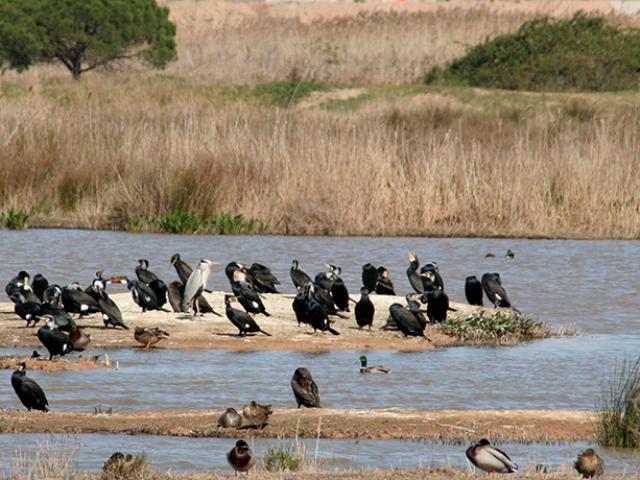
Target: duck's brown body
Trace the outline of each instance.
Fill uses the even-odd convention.
[[[141,344],[145,345],[145,349],[149,349],[153,345],[157,343],[164,338],[169,337],[169,333],[158,328],[146,327],[135,327],[134,338]]]
[[[231,449],[227,454],[227,460],[229,464],[234,470],[236,474],[241,473],[246,473],[252,468],[255,463],[255,459],[253,453],[245,441],[239,440],[234,448]]]
[[[256,427],[261,429],[267,424],[269,417],[273,412],[270,405],[261,405],[253,401],[249,404],[244,406],[242,412],[243,417],[247,420],[248,424]]]
[[[600,456],[592,449],[590,448],[579,454],[574,466],[580,475],[585,478],[591,478],[598,477],[604,474],[604,463]]]

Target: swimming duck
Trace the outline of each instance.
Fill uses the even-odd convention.
[[[359,362],[361,367],[360,369],[360,373],[380,373],[387,374],[391,372],[391,370],[382,366],[374,366],[368,367],[367,364],[368,361],[366,356],[363,355],[358,358],[358,362]]]
[[[590,448],[579,454],[574,464],[574,467],[583,478],[590,478],[602,476],[604,473],[604,463],[600,456],[596,453],[594,449]]]
[[[515,256],[514,252],[510,249],[508,249],[505,255],[506,258],[511,259],[515,258]]]
[[[163,339],[170,337],[169,333],[156,327],[139,327],[135,326],[134,335],[135,340],[144,345],[145,345],[145,350],[149,350],[151,346],[157,343]]]
[[[232,428],[232,427],[236,428],[240,426],[242,422],[242,418],[240,414],[233,408],[227,408],[225,412],[219,417],[217,422],[220,427],[227,428]]]
[[[248,421],[251,426],[261,429],[266,425],[270,416],[273,412],[270,405],[263,405],[259,404],[254,400],[249,404],[245,405],[242,410],[242,416]]]
[[[321,408],[319,395],[317,386],[308,369],[302,367],[296,369],[291,380],[291,385],[298,407],[303,406],[310,408]]]
[[[37,410],[49,412],[48,401],[44,392],[40,386],[32,379],[26,376],[26,371],[27,367],[25,362],[20,362],[17,369],[11,376],[11,382],[15,392],[22,403],[28,410]]]
[[[227,460],[229,464],[234,470],[236,475],[240,473],[248,473],[255,463],[255,458],[252,451],[244,440],[238,440],[234,448],[231,449],[227,454]]]
[[[361,297],[355,306],[355,317],[359,330],[366,326],[371,330],[375,312],[375,308],[374,305],[369,298],[369,292],[366,287],[361,287]]]
[[[467,449],[466,454],[467,458],[478,468],[489,473],[513,473],[518,471],[518,466],[509,457],[506,453],[491,445],[489,441],[483,438],[478,442]]]

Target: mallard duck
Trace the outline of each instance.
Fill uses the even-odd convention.
[[[234,470],[236,475],[239,473],[248,473],[255,463],[255,459],[252,451],[248,445],[244,440],[238,440],[234,448],[231,449],[227,454],[227,460],[229,464]]]
[[[360,373],[380,373],[387,374],[391,372],[391,370],[382,366],[374,366],[368,367],[367,364],[368,361],[366,356],[363,355],[358,358],[358,362],[360,363]]]
[[[250,425],[260,429],[264,428],[268,421],[269,417],[273,412],[270,405],[263,405],[259,404],[255,401],[253,401],[249,404],[244,406],[242,410],[242,414],[244,418],[248,421]]]
[[[598,477],[604,474],[604,463],[600,456],[596,453],[594,449],[590,448],[579,454],[574,464],[574,467],[583,478],[589,478]]]
[[[511,259],[515,258],[515,253],[510,249],[508,249],[505,255],[506,258]]]
[[[489,441],[483,438],[478,442],[467,449],[466,454],[467,458],[478,468],[489,473],[513,473],[518,471],[518,466],[509,457],[506,453],[491,445]]]
[[[311,375],[309,370],[301,367],[296,369],[291,380],[291,385],[298,407],[303,406],[310,408],[321,408],[319,395],[317,386]]]
[[[157,343],[163,339],[170,337],[169,333],[156,327],[135,327],[134,336],[135,340],[144,345],[145,345],[145,350],[147,350],[153,345]]]
[[[219,417],[217,422],[219,426],[224,428],[239,427],[242,422],[242,418],[240,414],[233,408],[227,408],[225,412]]]
[[[44,392],[40,386],[32,379],[26,376],[26,362],[20,362],[17,369],[11,376],[11,382],[15,392],[22,403],[28,410],[37,410],[49,412],[48,401]]]

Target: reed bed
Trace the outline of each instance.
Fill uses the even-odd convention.
[[[384,235],[459,235],[639,238],[640,230],[640,177],[636,174],[640,148],[640,110],[633,106],[613,114],[581,107],[543,105],[536,109],[515,106],[485,109],[468,106],[443,95],[425,94],[388,101],[384,99],[369,101],[353,111],[330,111],[320,108],[280,109],[249,100],[232,101],[170,81],[129,81],[125,86],[99,78],[81,84],[65,83],[37,88],[0,99],[0,211],[28,210],[32,224],[126,229],[134,218],[156,218],[170,211],[186,211],[208,218],[228,212],[264,222],[266,232],[289,234]]]
[[[432,66],[450,60],[475,43],[516,28],[541,12],[535,9],[496,8],[491,6],[440,6],[418,11],[364,11],[344,16],[311,16],[314,7],[272,6],[205,1],[168,2],[178,27],[179,60],[161,75],[129,65],[87,75],[74,83],[63,70],[54,66],[37,67],[22,75],[10,71],[0,78],[0,214],[7,226],[66,226],[146,231],[169,220],[187,220],[190,231],[219,231],[199,227],[221,218],[245,219],[264,233],[358,235],[431,235],[632,238],[640,237],[640,177],[636,174],[640,113],[634,96],[610,97],[616,108],[602,108],[578,94],[551,101],[542,96],[532,104],[489,96],[484,105],[465,101],[464,97],[485,95],[472,89],[452,95],[416,85],[390,86],[417,79]],[[258,94],[277,90],[258,81],[304,81],[310,96],[299,99],[300,89],[286,90],[271,103]],[[357,98],[323,103],[317,99],[356,81]]]

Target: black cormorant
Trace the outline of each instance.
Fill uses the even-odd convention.
[[[247,313],[232,307],[231,303],[236,297],[229,295],[225,295],[224,299],[226,308],[226,313],[227,317],[231,322],[239,331],[239,335],[243,336],[248,333],[263,333],[264,335],[271,336],[270,334],[260,328],[260,327],[253,318]]]
[[[48,401],[44,392],[40,386],[32,379],[26,376],[26,362],[20,362],[17,369],[11,376],[11,382],[15,392],[22,403],[28,410],[37,410],[49,412]]]
[[[319,395],[317,386],[311,375],[309,370],[301,367],[296,369],[291,380],[291,385],[298,407],[303,406],[310,408],[321,408]]]
[[[467,302],[471,305],[483,306],[483,291],[482,284],[475,275],[466,277],[465,284],[465,294]]]
[[[362,283],[365,288],[370,292],[376,292],[376,286],[378,281],[379,275],[378,269],[371,263],[368,263],[362,266]]]
[[[48,351],[50,355],[49,360],[58,355],[63,356],[73,351],[73,344],[68,334],[62,332],[57,328],[53,319],[50,315],[43,316],[48,320],[47,324],[39,328],[37,335],[39,339]]]
[[[383,266],[379,266],[378,271],[379,275],[375,290],[377,294],[382,295],[395,295],[393,283],[390,278],[389,271]]]
[[[293,259],[290,271],[290,276],[293,283],[296,289],[303,288],[307,283],[311,282],[311,278],[303,271],[299,267],[299,262],[297,259]]]
[[[369,297],[369,290],[365,287],[361,287],[361,297],[355,306],[355,316],[359,329],[361,329],[367,325],[371,331],[375,310],[375,308]]]
[[[407,276],[410,284],[416,293],[422,294],[424,291],[423,281],[418,270],[419,266],[419,261],[415,254],[409,254],[408,259],[410,263],[407,269]]]

